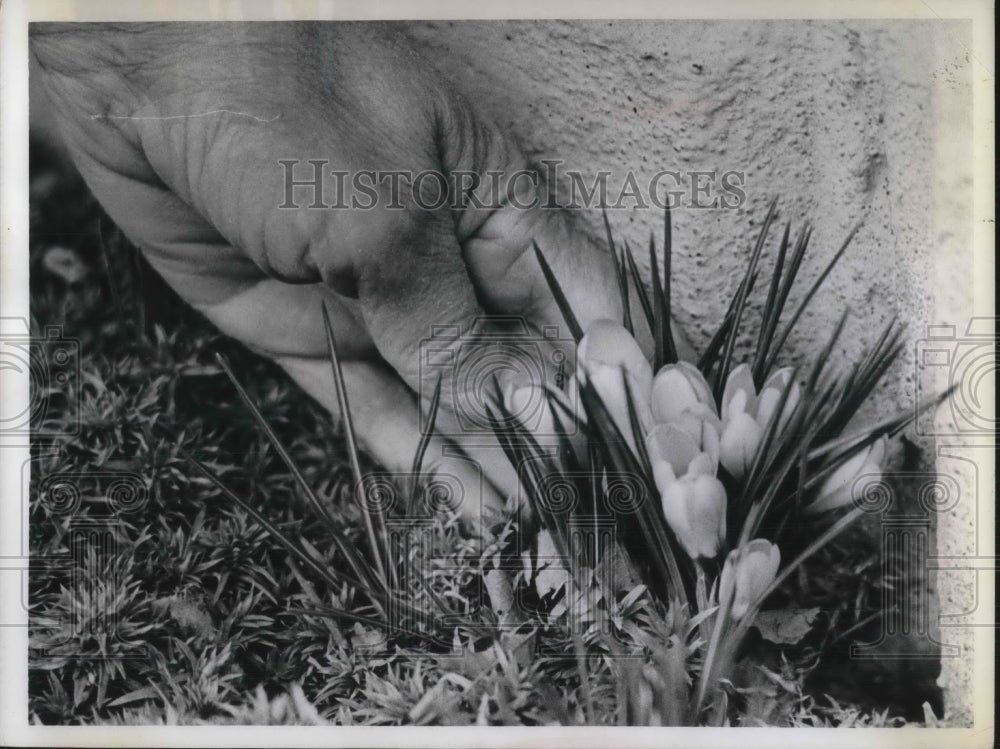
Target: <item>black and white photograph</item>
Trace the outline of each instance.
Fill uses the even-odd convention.
[[[332,3],[45,3],[2,6],[0,418],[3,744],[126,745],[772,746],[993,746],[995,609],[994,5],[987,2],[557,6],[384,5],[361,10]]]

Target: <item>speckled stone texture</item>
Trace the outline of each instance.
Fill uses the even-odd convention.
[[[964,22],[894,21],[807,22],[547,21],[539,22],[441,22],[405,24],[438,68],[480,108],[516,134],[532,157],[557,158],[589,175],[610,170],[612,185],[621,184],[631,169],[644,185],[658,169],[744,171],[746,202],[739,210],[681,208],[674,212],[676,319],[697,348],[705,345],[737,283],[770,199],[780,197],[780,218],[815,226],[804,278],[815,275],[856,222],[864,221],[849,253],[834,271],[790,342],[793,358],[814,353],[846,306],[853,312],[836,354],[856,361],[892,314],[907,322],[911,344],[864,416],[866,422],[913,407],[917,394],[944,385],[938,368],[921,367],[915,353],[929,323],[951,323],[963,336],[971,310],[972,62],[967,55],[972,26]],[[951,508],[923,513],[932,530],[931,546],[913,565],[920,611],[905,641],[917,660],[900,669],[903,690],[922,668],[933,681],[940,641],[945,645],[940,679],[949,718],[958,725],[971,721],[972,632],[956,614],[976,609],[976,572],[939,572],[940,623],[932,573],[924,575],[927,555],[967,557],[975,553],[977,502],[986,501],[963,474],[961,494]],[[641,249],[662,219],[657,208],[612,210],[611,219],[617,233]],[[910,430],[919,451],[915,471],[933,483],[935,446],[930,427]],[[908,496],[905,513],[920,515],[919,476],[896,486]],[[941,473],[968,473],[968,463],[938,464]],[[599,212],[582,217],[598,233]],[[883,642],[882,659],[900,655]]]

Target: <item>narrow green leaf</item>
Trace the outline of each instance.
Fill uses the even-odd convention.
[[[673,551],[678,545],[665,521],[656,501],[644,502],[640,509],[641,515],[635,523],[645,542],[645,555],[636,556],[635,550],[629,548],[629,553],[637,563],[651,565],[665,584],[668,595],[675,595],[687,605],[688,593]],[[597,394],[589,383],[581,383],[580,395],[587,412],[588,422],[593,438],[613,469],[618,472],[643,478],[649,497],[655,498],[659,495],[649,475],[644,473],[618,427]]]
[[[584,331],[577,320],[569,303],[551,268],[540,249],[537,242],[533,241],[533,247],[535,255],[551,292],[572,335],[577,342],[583,337]]]
[[[357,443],[339,356],[326,302],[322,304],[322,312],[331,367],[339,407],[345,433],[346,445],[355,485],[355,492],[362,492],[363,476],[361,470]],[[374,512],[358,497],[361,506],[370,548],[374,559],[378,574],[386,591],[395,586],[395,568],[391,565],[387,565],[392,577],[387,572],[387,566],[383,559],[383,554],[388,552],[388,542],[383,520],[380,512]]]
[[[623,250],[629,273],[632,282],[636,289],[639,300],[650,331],[654,329],[654,321],[652,304],[629,244],[626,239]]]
[[[649,253],[652,281],[653,327],[653,333],[655,350],[654,354],[653,371],[656,372],[666,364],[666,353],[664,345],[665,337],[664,331],[669,328],[669,319],[664,319],[665,313],[665,297],[659,274],[654,237],[651,233],[649,244]]]
[[[613,239],[612,232],[606,208],[602,205],[602,216],[605,230],[608,249],[613,261],[620,296],[622,304],[623,326],[634,336],[634,330],[631,317],[628,282],[627,276],[624,267],[624,259],[620,256]]]
[[[622,301],[623,321],[623,325],[634,338],[635,331],[631,313],[630,292],[630,288],[628,276],[624,268],[625,262],[623,250],[621,256],[616,258],[616,271],[618,279],[620,296]]]
[[[359,579],[368,582],[367,588],[378,588],[379,582],[363,558],[357,554],[355,547],[345,536],[334,519],[316,495],[287,451],[252,399],[235,376],[226,357],[217,352],[216,359],[259,426],[292,475],[298,487],[316,514],[323,522]]]
[[[699,359],[698,366],[715,393],[719,379],[724,385],[724,378],[721,378],[721,358],[720,353],[730,334],[736,318],[736,306],[740,297],[751,293],[757,281],[758,273],[754,272],[749,278],[743,278],[731,300],[723,321],[711,340],[708,346]],[[721,385],[719,391],[721,395]]]
[[[717,399],[721,399],[722,389],[731,367],[733,355],[740,330],[740,325],[747,303],[751,284],[749,280],[755,273],[769,229],[775,217],[777,202],[775,198],[770,205],[754,248],[745,275],[746,283],[743,284],[735,300],[733,322],[727,336],[723,349],[722,357],[717,379],[715,383],[715,394]]]
[[[835,254],[824,270],[812,285],[774,345],[764,369],[770,369],[783,347],[790,333],[813,297],[834,267],[847,250],[853,238],[861,227],[860,223],[852,228],[839,250]]]
[[[664,249],[663,292],[663,303],[665,324],[664,329],[664,354],[666,363],[671,364],[679,361],[671,326],[672,316],[671,284],[672,278],[672,217],[668,203],[664,210]]]
[[[196,458],[182,451],[182,456],[190,463],[233,503],[249,515],[293,555],[316,574],[323,578],[335,589],[346,583],[369,595],[372,600],[377,602],[383,599],[381,592],[366,585],[357,579],[338,571],[331,570],[320,564],[309,554],[290,539],[253,506],[241,498],[227,486],[206,466]]]
[[[423,460],[434,430],[439,407],[442,384],[442,380],[439,375],[429,406],[426,429],[420,438],[411,469],[411,484],[407,509],[407,516],[412,517],[416,509],[416,502],[422,478],[422,470]]]
[[[752,367],[753,378],[758,387],[764,380],[768,373],[763,370],[763,365],[766,359],[774,329],[781,311],[777,304],[779,288],[790,235],[790,222],[786,222],[777,257],[772,270],[771,282],[763,309],[756,350]]]

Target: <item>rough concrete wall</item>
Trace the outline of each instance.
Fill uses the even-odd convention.
[[[808,218],[816,229],[802,276],[813,277],[859,219],[865,222],[851,249],[824,286],[790,343],[793,356],[815,352],[846,306],[854,311],[837,353],[855,362],[892,314],[907,322],[914,345],[930,321],[966,325],[971,291],[971,65],[966,53],[972,27],[964,22],[882,21],[822,22],[546,21],[408,24],[408,30],[458,88],[517,135],[533,156],[563,159],[568,167],[594,174],[610,170],[612,184],[621,184],[628,169],[636,172],[642,185],[659,169],[745,171],[747,202],[740,210],[681,209],[674,212],[676,317],[696,347],[703,347],[723,315],[730,290],[735,289],[770,199],[779,196],[781,215],[797,226]],[[943,385],[930,374],[915,374],[915,345],[909,347],[865,418],[875,419],[913,407],[915,391]],[[950,716],[960,722],[970,719],[971,631],[949,629],[944,640],[958,645],[957,658],[945,659],[942,679]],[[939,519],[939,553],[967,557],[974,536],[975,496],[966,492],[961,503]],[[662,220],[657,208],[612,211],[615,230],[641,249]],[[975,607],[974,578],[949,576],[941,601],[945,614]],[[599,213],[584,217],[597,233]],[[925,456],[933,455],[933,442],[922,439]]]

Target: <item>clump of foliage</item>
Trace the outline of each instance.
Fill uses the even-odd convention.
[[[781,725],[896,724],[901,720],[871,705],[845,705],[804,687],[830,642],[849,642],[880,601],[877,549],[846,528],[856,511],[834,509],[818,543],[789,543],[801,504],[816,496],[823,478],[903,423],[880,424],[861,439],[843,440],[836,429],[887,367],[899,345],[898,332],[888,331],[869,358],[842,375],[825,377],[825,364],[809,374],[784,429],[768,422],[745,477],[716,473],[730,501],[717,559],[692,559],[664,512],[632,393],[618,419],[593,378],[578,382],[581,410],[568,414],[558,393],[549,394],[554,421],[578,418],[582,445],[566,439],[548,474],[574,469],[570,483],[579,496],[602,497],[609,474],[639,475],[651,497],[638,528],[625,526],[609,548],[572,547],[548,494],[535,490],[529,515],[515,508],[497,522],[493,543],[484,546],[464,535],[457,517],[436,501],[432,476],[403,487],[397,517],[357,498],[371,467],[354,446],[349,423],[339,429],[274,367],[217,334],[167,289],[101,215],[81,184],[38,154],[32,159],[32,325],[37,333],[52,324],[79,344],[74,377],[35,404],[31,467],[30,710],[33,721],[51,724],[509,724],[548,725],[722,722]],[[740,601],[748,607],[737,619],[719,606],[719,583],[726,557],[759,537],[782,546],[783,569]],[[761,388],[788,333],[776,325],[809,236],[790,244],[786,231],[773,279],[761,341],[750,369],[755,389]],[[613,247],[626,297],[629,281],[641,292],[643,319],[626,307],[622,328],[644,319],[657,339],[656,370],[674,363],[669,328],[669,264],[646,297],[630,250]],[[762,253],[763,236],[729,314],[698,367],[717,405],[733,368],[734,342]],[[503,414],[501,399],[495,405],[497,432],[512,458],[540,469],[536,438]],[[493,612],[485,578],[507,569],[523,613],[512,626]],[[395,521],[416,515],[424,522],[419,542],[403,550],[390,537]],[[811,561],[841,581],[838,588],[816,592]],[[834,617],[827,614],[848,595],[873,602]],[[786,382],[775,413],[783,414],[792,394]]]

